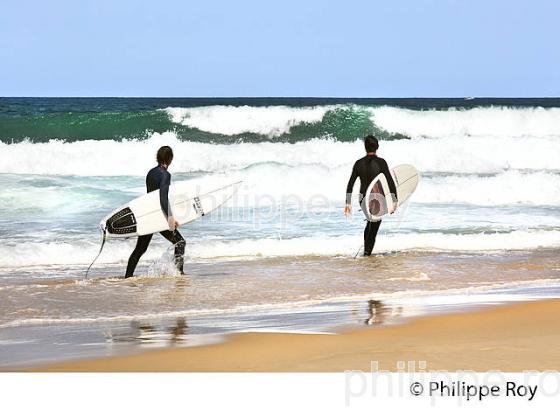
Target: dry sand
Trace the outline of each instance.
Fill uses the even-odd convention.
[[[425,361],[429,370],[464,370],[487,371],[560,370],[560,321],[558,317],[560,310],[560,300],[556,299],[494,307],[472,312],[420,318],[405,324],[388,327],[369,328],[336,335],[323,335],[252,333],[233,335],[221,344],[153,351],[130,356],[87,360],[53,365],[35,370],[52,371],[209,371],[335,372],[347,370],[370,370],[372,361],[378,361],[381,370],[397,370],[397,361]]]

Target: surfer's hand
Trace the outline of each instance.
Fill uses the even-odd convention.
[[[396,210],[396,204],[392,204],[390,212],[392,215]]]
[[[352,206],[349,204],[348,203],[345,207],[344,211],[344,215],[348,217],[350,215],[351,215],[352,210]]]
[[[178,226],[178,224],[177,222],[173,216],[169,216],[168,219],[169,230],[171,231],[175,231]]]

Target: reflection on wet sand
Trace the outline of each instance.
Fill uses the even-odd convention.
[[[179,317],[170,322],[163,323],[156,321],[146,321],[132,320],[127,326],[114,328],[105,331],[105,340],[110,345],[134,345],[142,347],[173,347],[184,346],[188,344],[189,328],[185,317]],[[351,314],[367,326],[379,326],[394,323],[403,315],[403,306],[392,306],[385,303],[380,300],[369,300],[367,303],[367,311],[368,315],[366,319],[360,318],[362,314],[356,309],[351,309]],[[190,337],[195,337],[198,335],[194,334]]]
[[[144,345],[142,344],[156,345],[175,346],[185,342],[188,326],[185,318],[179,317],[172,326],[154,325],[147,322],[131,321],[128,329],[110,330],[105,333],[107,343],[114,344],[131,344]]]
[[[394,322],[398,318],[402,316],[403,310],[403,306],[398,306],[390,307],[386,305],[386,304],[379,300],[370,300],[368,303],[368,310],[369,314],[368,318],[364,321],[365,325],[382,325],[389,319]]]
[[[371,326],[375,325],[378,326],[392,324],[396,323],[403,315],[403,306],[396,306],[392,304],[388,304],[380,300],[372,300],[374,299],[367,301],[367,306],[366,310],[368,315],[366,319],[364,320],[360,309],[355,308],[351,309],[351,314],[355,321],[365,324],[367,326]]]

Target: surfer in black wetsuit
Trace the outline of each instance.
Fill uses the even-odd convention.
[[[367,153],[366,156],[355,162],[346,190],[346,199],[345,216],[350,215],[352,210],[351,199],[354,184],[357,178],[360,177],[360,195],[359,199],[361,204],[368,187],[375,177],[381,173],[385,174],[390,191],[393,195],[394,202],[396,203],[397,199],[396,187],[385,160],[377,156],[376,152],[379,146],[378,140],[373,135],[368,135],[364,140],[365,149]],[[368,220],[364,232],[364,256],[370,256],[372,252],[381,222],[381,220],[373,222]],[[389,211],[393,213],[395,209]]]
[[[171,179],[171,175],[167,170],[173,159],[173,150],[168,146],[162,146],[157,153],[157,159],[158,165],[149,171],[146,177],[146,182],[147,192],[151,192],[160,189],[160,206],[168,221],[169,229],[159,233],[175,245],[175,264],[180,273],[184,275],[183,268],[183,258],[185,247],[185,243],[183,238],[176,228],[178,225],[173,216],[169,204],[168,194]],[[140,258],[146,251],[152,238],[153,234],[139,236],[136,246],[129,259],[126,272],[125,278],[132,277],[135,269]]]

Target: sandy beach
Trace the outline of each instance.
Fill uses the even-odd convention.
[[[484,371],[493,370],[512,371],[537,370],[541,371],[560,368],[560,352],[554,348],[560,342],[560,323],[557,319],[560,299],[521,303],[478,310],[473,312],[419,318],[404,324],[329,335],[250,333],[235,335],[223,343],[197,347],[161,350],[128,356],[63,363],[35,369],[41,371],[110,371],[216,371],[239,372],[249,371],[276,372],[335,372],[347,370],[371,370],[371,361],[377,361],[381,370],[397,371],[398,361],[425,361],[427,370],[465,370]]]

